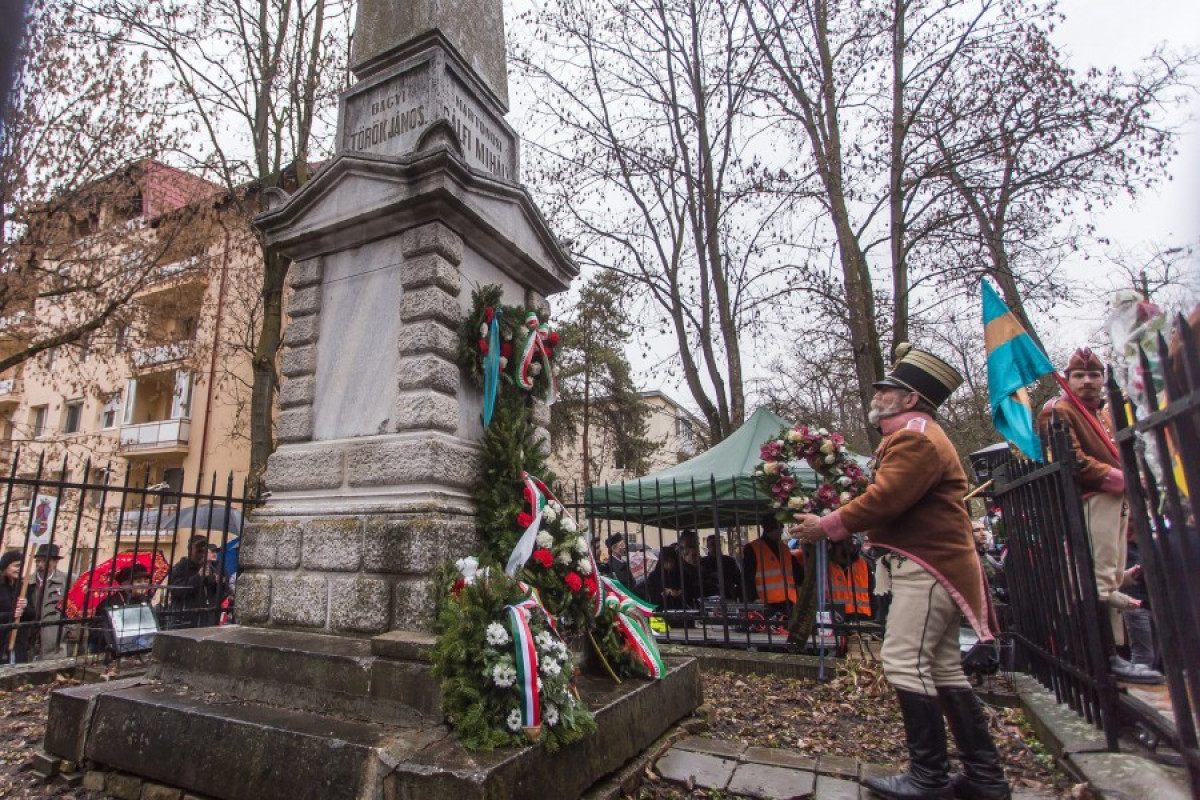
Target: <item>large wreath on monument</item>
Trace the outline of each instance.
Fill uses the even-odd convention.
[[[555,401],[554,352],[559,338],[533,309],[502,304],[499,286],[484,286],[473,293],[473,307],[459,330],[459,362],[483,390],[481,475],[474,489],[481,557],[459,560],[457,569],[445,568],[439,582],[434,666],[443,686],[443,712],[467,748],[482,749],[539,741],[552,748],[577,738],[593,726],[589,712],[570,688],[580,665],[576,657],[566,657],[566,644],[578,654],[593,652],[614,681],[623,676],[662,677],[666,672],[648,623],[654,609],[617,582],[599,575],[587,531],[581,528],[549,489],[554,479],[546,464],[546,448],[529,417],[536,398]]]

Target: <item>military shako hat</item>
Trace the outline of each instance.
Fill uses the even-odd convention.
[[[873,384],[874,388],[898,388],[917,393],[935,407],[939,406],[963,383],[963,378],[958,371],[941,359],[927,352],[913,348],[908,342],[897,344],[895,352],[896,359],[890,371],[884,379]]]

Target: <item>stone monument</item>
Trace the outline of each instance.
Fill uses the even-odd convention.
[[[244,531],[237,591],[238,626],[159,634],[148,676],[54,692],[45,747],[52,756],[118,771],[122,780],[150,780],[220,798],[455,797],[574,796],[633,756],[699,703],[698,671],[691,659],[669,659],[667,680],[616,685],[584,677],[580,687],[601,731],[553,756],[538,747],[486,754],[465,752],[440,721],[438,684],[429,674],[430,573],[439,562],[477,550],[471,489],[478,470],[481,396],[456,365],[457,331],[474,287],[499,283],[510,300],[537,307],[578,273],[519,182],[519,138],[505,122],[507,91],[501,0],[361,0],[352,66],[359,81],[341,97],[335,157],[291,197],[274,190],[269,209],[255,220],[270,245],[293,260],[283,349],[278,442],[264,478],[272,494]]]

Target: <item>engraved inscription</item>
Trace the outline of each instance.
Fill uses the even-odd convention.
[[[456,85],[452,97],[452,105],[444,109],[447,118],[451,123],[466,154],[473,157],[480,166],[498,176],[507,180],[513,180],[511,160],[507,152],[505,138],[500,135],[485,116],[468,97],[464,91]]]
[[[424,100],[424,92],[414,92],[401,81],[393,81],[367,98],[362,98],[356,106],[363,112],[353,127],[349,127],[343,134],[343,149],[360,151],[384,145],[391,140],[422,128],[430,121]]]

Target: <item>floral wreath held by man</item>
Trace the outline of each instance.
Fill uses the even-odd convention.
[[[863,494],[825,516],[801,515],[790,531],[802,541],[843,540],[854,531],[867,531],[873,546],[884,551],[882,580],[891,586],[893,597],[882,652],[884,672],[895,689],[903,718],[911,769],[900,775],[864,780],[864,785],[883,797],[905,799],[955,797],[1004,800],[1012,796],[982,709],[962,669],[958,642],[959,614],[964,614],[982,641],[993,639],[985,584],[964,502],[968,482],[956,450],[934,418],[937,409],[962,382],[962,377],[941,359],[902,343],[891,371],[875,388],[869,419],[884,435],[876,451],[872,483]],[[945,722],[949,722],[965,772],[950,778]]]

